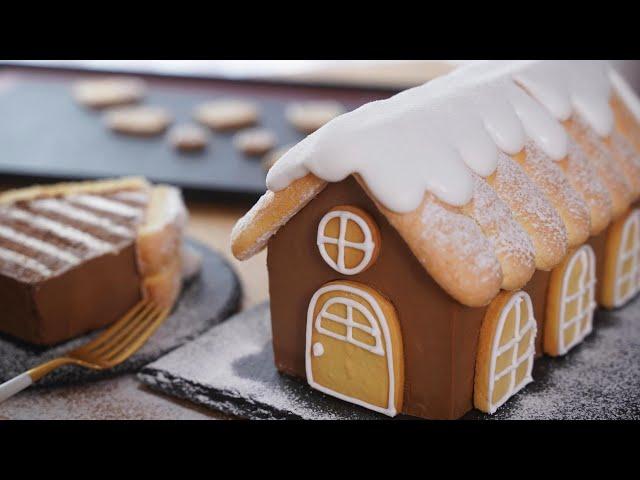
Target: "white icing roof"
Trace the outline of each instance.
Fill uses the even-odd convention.
[[[310,172],[325,181],[337,182],[354,173],[359,174],[378,201],[394,212],[406,213],[417,209],[427,190],[451,206],[462,206],[471,200],[473,192],[473,171],[484,178],[495,172],[499,149],[508,154],[518,153],[530,138],[550,157],[558,161],[567,155],[567,136],[559,121],[566,120],[575,111],[602,136],[607,136],[613,128],[613,117],[608,103],[611,89],[610,67],[603,61],[483,61],[473,63],[426,84],[400,93],[389,99],[370,103],[335,119],[291,149],[269,171],[266,184],[271,191],[279,191]],[[636,115],[640,114],[640,103],[620,77],[614,77],[622,98]]]

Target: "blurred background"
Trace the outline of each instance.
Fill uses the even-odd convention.
[[[302,128],[291,120],[291,110],[296,109],[304,116],[330,115],[323,121],[333,118],[327,108],[336,114],[356,108],[364,103],[388,97],[400,91],[426,82],[467,62],[463,60],[408,60],[396,61],[350,60],[52,60],[0,61],[0,145],[0,183],[26,183],[133,175],[143,175],[154,181],[173,183],[183,188],[187,195],[219,199],[241,198],[254,199],[263,192],[266,173],[274,161],[313,129]],[[144,87],[144,95],[128,103],[134,106],[161,109],[168,119],[166,127],[148,135],[125,134],[108,127],[108,108],[88,108],[74,97],[74,86],[81,81],[115,76],[140,81]],[[239,100],[250,103],[257,112],[257,118],[252,124],[229,130],[218,129],[197,118],[200,105],[221,100]],[[188,151],[172,148],[171,129],[195,124],[206,137],[205,148]],[[640,61],[612,61],[634,87],[640,89]],[[270,145],[250,154],[238,146],[244,131],[255,141],[255,128]]]
[[[468,61],[462,60],[344,60],[337,61],[333,60],[42,60],[12,61],[11,63],[18,64],[59,67],[85,68],[107,71],[142,72],[157,74],[244,79],[251,78],[296,80],[301,81],[322,82],[405,88],[417,85]],[[611,60],[636,88],[640,88],[640,61],[636,60]]]
[[[263,79],[370,86],[383,86],[397,88],[404,88],[416,85],[443,73],[463,62],[455,61],[428,60],[424,61],[333,60],[40,60],[10,62],[16,64],[46,67],[60,67],[108,71],[131,72],[165,75],[223,78],[240,80],[245,79]]]

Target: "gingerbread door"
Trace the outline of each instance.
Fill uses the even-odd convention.
[[[355,282],[337,281],[326,284],[313,295],[308,308],[306,335],[306,368],[307,380],[312,387],[333,396],[391,416],[401,411],[403,384],[404,380],[401,331],[395,309],[391,302],[374,289]]]

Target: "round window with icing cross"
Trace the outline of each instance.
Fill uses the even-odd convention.
[[[335,207],[328,211],[320,221],[317,234],[317,243],[320,254],[326,263],[339,273],[346,275],[353,275],[363,272],[375,262],[380,248],[380,233],[372,217],[363,210],[357,207],[343,205]]]

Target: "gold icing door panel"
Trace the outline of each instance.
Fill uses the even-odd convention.
[[[306,366],[307,380],[312,387],[333,396],[391,416],[395,415],[401,410],[403,385],[404,380],[401,331],[394,306],[376,290],[356,282],[336,281],[325,285],[314,294],[308,307],[306,338]]]

